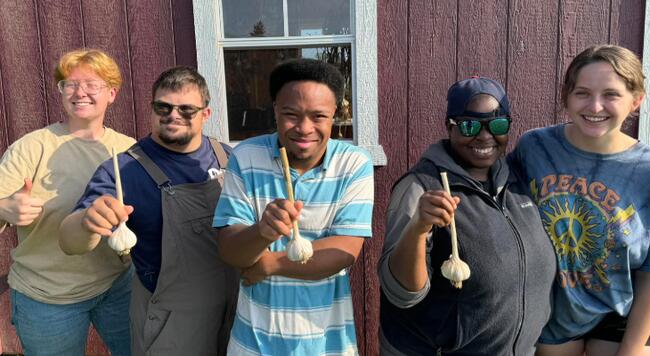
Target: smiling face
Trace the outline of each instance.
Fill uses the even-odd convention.
[[[449,133],[450,144],[453,151],[461,161],[460,163],[472,177],[478,180],[483,181],[487,180],[490,167],[504,154],[508,143],[508,135],[494,135],[488,131],[487,127],[482,127],[478,135],[471,137],[462,136],[457,125],[452,125],[448,123],[447,125]],[[489,95],[481,94],[473,98],[471,102],[467,106],[466,110],[478,113],[488,113],[493,112],[500,107],[497,100]],[[470,120],[490,121],[490,118],[485,118],[457,117],[455,121]]]
[[[278,93],[274,105],[278,136],[281,146],[286,148],[290,165],[301,174],[316,166],[321,162],[326,150],[332,127],[334,115],[336,111],[336,100],[333,92],[327,85],[311,81],[296,81],[285,84]]]
[[[105,81],[100,76],[87,66],[81,65],[71,70],[70,74],[64,80],[74,81],[80,83],[94,81],[102,82],[106,86],[101,88],[98,93],[90,95],[83,90],[80,85],[71,94],[61,93],[63,106],[67,114],[69,120],[75,123],[98,121],[102,122],[108,107],[115,99],[117,92],[117,88],[107,86]]]
[[[159,144],[171,150],[178,152],[192,152],[200,147],[202,139],[201,137],[203,124],[207,121],[211,113],[210,107],[197,111],[191,118],[185,118],[178,112],[178,108],[176,107],[167,115],[158,115],[152,110],[151,116],[152,124],[152,139]],[[157,90],[154,99],[155,102],[161,102],[176,106],[184,105],[191,105],[199,108],[203,108],[203,100],[200,91],[196,85],[191,84],[182,87],[180,90],[161,89]]]
[[[566,101],[566,109],[573,124],[566,127],[568,139],[575,145],[586,150],[600,152],[610,150],[618,150],[618,146],[623,146],[631,139],[621,131],[621,126],[630,113],[638,108],[642,99],[642,95],[632,93],[628,90],[624,81],[614,70],[610,64],[605,62],[596,62],[584,66],[579,72],[573,90],[569,92]]]

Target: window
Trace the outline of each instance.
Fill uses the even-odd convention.
[[[212,96],[213,119],[206,124],[205,132],[233,145],[244,138],[275,131],[271,99],[268,93],[268,76],[275,65],[289,58],[313,58],[326,61],[338,67],[346,80],[346,90],[344,104],[336,114],[332,138],[351,140],[371,153],[375,165],[386,165],[386,157],[378,141],[376,30],[376,0],[224,0],[220,1],[204,0],[194,0],[194,12],[198,67],[207,80]]]

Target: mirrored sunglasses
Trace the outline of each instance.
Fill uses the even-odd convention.
[[[467,137],[473,137],[478,135],[482,128],[486,128],[492,135],[498,136],[507,134],[510,128],[511,120],[509,117],[496,117],[489,120],[457,120],[449,117],[449,123],[458,127],[458,129],[461,135]]]
[[[152,101],[152,108],[155,114],[161,116],[169,116],[175,108],[181,117],[188,119],[192,119],[195,114],[200,111],[207,107],[199,107],[189,104],[174,105],[161,101]]]

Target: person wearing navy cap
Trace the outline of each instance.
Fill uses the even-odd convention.
[[[526,186],[510,169],[504,157],[512,120],[508,98],[502,86],[494,80],[483,77],[472,77],[453,84],[448,90],[446,123],[448,138],[431,145],[413,167],[393,185],[387,216],[385,242],[378,268],[381,286],[381,321],[380,348],[383,355],[534,355],[536,341],[550,314],[550,291],[556,267],[553,249],[542,227],[539,213],[528,196]],[[467,263],[471,271],[470,278],[462,282],[462,288],[456,288],[441,274],[441,265],[451,257],[450,225],[453,216],[456,225],[460,258]],[[440,172],[447,172],[451,194],[445,193]]]

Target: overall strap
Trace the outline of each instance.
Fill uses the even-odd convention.
[[[136,143],[127,150],[127,153],[135,159],[145,170],[155,182],[159,189],[163,189],[170,194],[175,194],[170,180],[166,175],[154,162],[142,149],[137,143]]]
[[[221,144],[217,139],[210,137],[209,136],[209,140],[215,154],[217,158],[217,160],[219,164],[219,168],[224,169],[226,168],[228,161],[228,156],[226,152]]]

